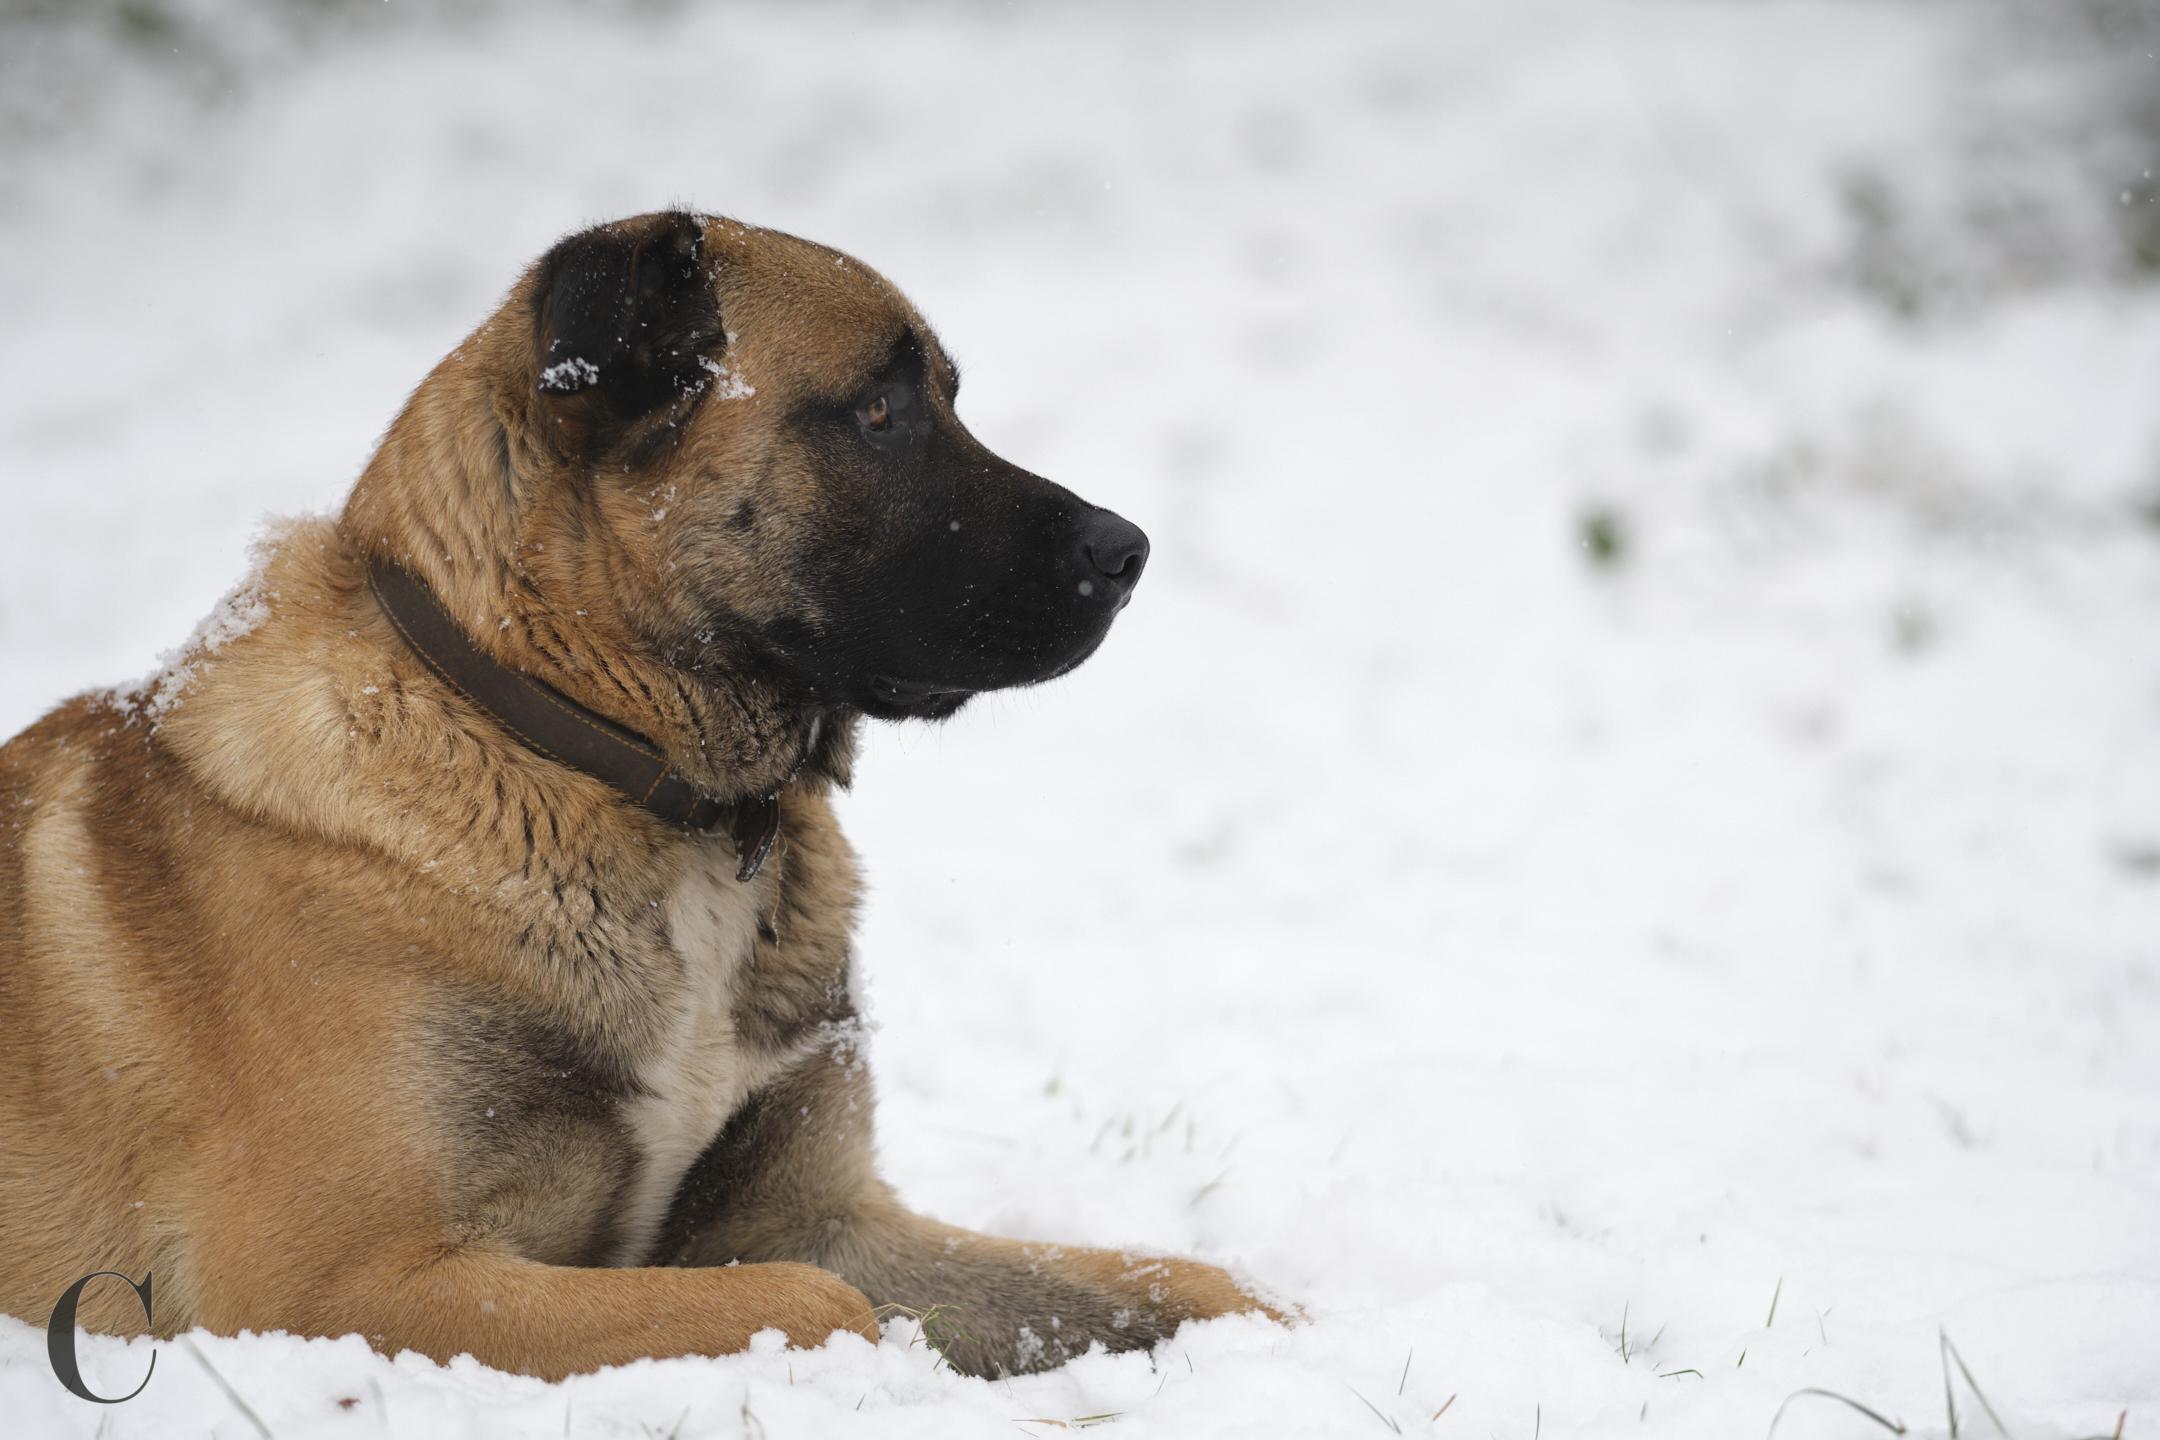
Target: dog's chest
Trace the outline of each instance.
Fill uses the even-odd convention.
[[[745,1036],[737,1014],[757,982],[757,944],[761,917],[774,905],[777,876],[770,872],[746,884],[735,877],[736,859],[723,845],[703,846],[663,904],[670,965],[680,978],[657,994],[655,1038],[634,1069],[635,1092],[622,1103],[621,1118],[638,1157],[638,1171],[619,1222],[616,1264],[641,1264],[685,1171],[752,1093],[794,1057],[789,1049],[773,1050]]]

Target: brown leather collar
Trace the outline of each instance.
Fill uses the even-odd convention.
[[[669,768],[657,745],[584,707],[538,679],[503,666],[478,648],[419,577],[391,562],[375,561],[369,567],[369,585],[381,608],[415,654],[442,680],[493,718],[529,749],[599,780],[670,824],[708,832],[728,817],[740,860],[737,879],[746,882],[756,877],[777,839],[779,813],[776,795],[731,805],[703,794]]]

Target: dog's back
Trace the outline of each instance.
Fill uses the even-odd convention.
[[[428,991],[425,966],[392,970],[392,939],[426,914],[391,902],[389,867],[295,815],[256,804],[282,764],[310,762],[334,785],[340,756],[305,751],[334,716],[321,698],[330,588],[319,583],[321,524],[287,534],[275,563],[288,594],[260,635],[223,634],[214,656],[199,639],[175,670],[133,692],[80,696],[0,748],[0,1047],[0,1311],[44,1315],[69,1283],[96,1270],[155,1275],[155,1330],[236,1321],[351,1217],[385,1198],[428,1145],[428,1131],[400,1120],[413,1097],[383,1091],[412,1035],[400,1021]],[[125,1334],[146,1328],[140,1302],[114,1281],[84,1292],[81,1323]]]
[[[0,1211],[0,1310],[27,1318],[49,1312],[65,1287],[83,1274],[134,1262],[136,1275],[157,1260],[144,1188],[151,1181],[137,1128],[146,1117],[155,1123],[170,1101],[147,1081],[173,1032],[138,1023],[159,1002],[130,963],[138,917],[115,905],[102,879],[132,862],[114,849],[117,831],[104,821],[124,793],[163,769],[105,706],[85,697],[51,713],[0,749],[0,1034]],[[142,1327],[140,1307],[99,1286],[84,1296],[84,1321],[123,1330]],[[154,819],[136,830],[154,852]]]

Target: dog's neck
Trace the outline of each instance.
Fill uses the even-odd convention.
[[[487,378],[529,369],[509,353],[527,327],[512,321],[522,297],[515,294],[501,312],[446,358],[400,413],[354,489],[337,528],[365,561],[397,564],[420,578],[479,650],[500,666],[529,675],[660,748],[672,769],[704,794],[730,804],[768,796],[791,783],[848,783],[856,716],[810,705],[742,666],[686,669],[654,653],[626,617],[633,577],[605,536],[605,515],[589,502],[589,487],[560,477],[561,461],[521,439],[544,421],[531,387],[500,386]]]

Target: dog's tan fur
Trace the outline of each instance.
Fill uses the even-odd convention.
[[[753,676],[684,669],[644,638],[694,625],[676,578],[691,565],[752,617],[789,599],[788,548],[827,519],[775,436],[793,397],[846,389],[914,313],[890,285],[848,258],[787,237],[711,218],[700,222],[729,335],[730,387],[664,420],[677,429],[621,483],[590,484],[590,407],[536,389],[533,276],[426,378],[395,422],[338,520],[297,523],[274,537],[247,597],[260,623],[197,649],[157,687],[69,702],[0,748],[0,1310],[40,1323],[67,1284],[94,1270],[156,1273],[156,1327],[336,1334],[553,1377],[647,1356],[734,1351],[767,1326],[807,1345],[843,1329],[875,1337],[874,1306],[939,1309],[953,1362],[985,1374],[1052,1363],[1098,1340],[1120,1349],[1255,1302],[1213,1266],[975,1237],[909,1213],[871,1167],[869,1088],[847,998],[856,861],[835,823],[827,790],[847,775],[854,720],[808,721]],[[364,582],[373,557],[407,564],[489,654],[660,743],[676,770],[725,800],[781,790],[781,841],[764,873],[740,885],[728,840],[681,832],[519,743],[422,665],[387,622]],[[143,1329],[140,1305],[115,1281],[85,1294],[81,1322],[121,1334]]]

